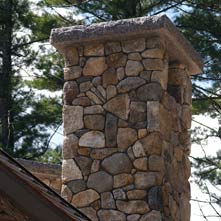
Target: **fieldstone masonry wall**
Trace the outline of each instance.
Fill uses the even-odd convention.
[[[188,179],[190,175],[190,163],[188,157],[190,150],[190,139],[188,130],[191,125],[191,87],[190,74],[185,63],[170,61],[168,43],[164,37],[157,35],[130,36],[128,39],[126,33],[124,38],[78,44],[70,44],[62,49],[65,59],[64,77],[65,81],[64,88],[64,106],[63,110],[64,130],[63,160],[62,171],[62,196],[95,221],[188,221],[190,217],[190,189]]]

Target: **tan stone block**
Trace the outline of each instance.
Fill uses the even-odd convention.
[[[69,105],[72,104],[73,99],[76,98],[77,94],[78,96],[79,91],[77,83],[74,81],[67,81],[69,82],[65,82],[63,89],[64,97],[64,103],[65,105]]]
[[[97,95],[90,91],[87,91],[86,94],[90,100],[96,104],[102,104],[103,102],[102,101]]]
[[[78,149],[78,153],[79,155],[88,156],[90,155],[91,148],[83,147],[84,148],[80,147]]]
[[[119,81],[123,79],[125,75],[125,71],[123,67],[121,67],[117,69],[117,76]]]
[[[140,52],[144,50],[145,48],[145,39],[143,38],[138,38],[140,39],[136,39],[124,41],[122,43],[123,52],[129,53],[134,52]]]
[[[84,108],[84,112],[85,116],[87,114],[102,114],[104,111],[103,107],[100,105],[94,105]]]
[[[103,56],[104,54],[104,45],[102,44],[97,44],[93,45],[88,45],[84,47],[84,56]]]
[[[107,66],[105,62],[105,58],[103,57],[92,57],[88,59],[83,69],[83,75],[86,76],[98,76],[102,74],[107,68]]]
[[[141,53],[131,53],[129,54],[128,55],[128,59],[130,60],[141,61],[142,59],[141,55],[139,54]]]
[[[105,109],[110,112],[124,120],[126,120],[128,119],[129,111],[129,102],[130,102],[128,94],[120,94],[110,100],[103,106],[104,108]]]
[[[123,173],[124,174],[121,174],[114,176],[114,188],[117,188],[129,185],[133,183],[133,176],[131,174],[127,174]]]
[[[165,46],[165,42],[161,39],[163,38],[157,37],[150,37],[152,38],[148,38],[146,41],[146,47],[150,49],[157,48],[163,50],[164,50]]]
[[[117,84],[118,80],[117,74],[114,68],[110,68],[108,69],[103,73],[102,78],[102,83],[104,88],[107,88],[109,84],[110,85],[113,85]]]
[[[119,52],[121,52],[121,47],[120,42],[107,42],[105,45],[105,54],[108,55]]]
[[[154,82],[158,82],[164,90],[167,90],[168,77],[168,73],[166,67],[165,70],[161,71],[153,71],[151,77],[151,81]]]
[[[139,158],[135,160],[134,160],[133,164],[136,169],[139,170],[143,171],[147,171],[148,166],[148,162],[146,157],[142,158]]]
[[[152,49],[148,49],[143,52],[141,53],[143,54],[141,54],[143,58],[157,58],[162,59],[164,54],[163,50],[162,50],[158,48],[154,48]]]
[[[164,161],[162,157],[160,156],[155,155],[151,155],[149,158],[149,170],[152,171],[159,171],[159,172],[164,170]]]
[[[76,156],[78,149],[78,139],[74,134],[70,134],[66,136],[64,136],[62,151],[62,155],[63,159],[71,159],[75,157],[73,156]]]
[[[74,206],[79,207],[83,207],[88,206],[92,203],[100,198],[99,194],[95,191],[93,189],[89,189],[84,191],[83,191],[76,194],[72,197],[72,201],[71,202]]]
[[[139,129],[138,132],[138,137],[139,139],[144,138],[147,134],[148,133],[147,129]]]
[[[104,129],[104,125],[105,121],[104,116],[96,114],[94,115],[88,115],[84,116],[84,122],[85,128],[91,129],[94,130],[102,130]]]
[[[73,159],[69,159],[67,160],[63,160],[62,165],[62,179],[63,183],[65,183],[72,180],[82,179],[83,177],[81,172],[79,168]]]
[[[120,52],[121,53],[115,53],[110,55],[106,57],[106,62],[109,67],[117,68],[120,67],[124,67],[126,65],[127,57],[126,55]]]
[[[117,90],[115,86],[113,85],[109,85],[107,88],[107,92],[106,90],[107,96],[107,100],[108,100],[116,96],[117,92]]]
[[[129,200],[134,199],[132,200],[140,199],[144,199],[146,197],[147,193],[147,191],[145,190],[131,190],[127,192],[127,196]]]
[[[92,81],[85,81],[87,82],[82,82],[79,87],[80,87],[80,92],[83,93],[91,89],[93,86],[91,82]]]
[[[141,215],[137,214],[135,214],[127,216],[127,221],[138,221]]]
[[[140,72],[143,71],[143,66],[141,62],[140,61],[136,61],[128,60],[127,62],[125,71],[127,76],[135,76],[139,75]]]
[[[64,105],[63,110],[63,114],[64,130],[64,134],[67,135],[76,131],[83,128],[84,127],[83,120],[83,108],[80,106],[74,106]]]
[[[101,149],[94,149],[91,151],[91,155],[90,155],[92,159],[96,159],[101,160],[110,155],[116,152],[117,152],[117,148],[105,148]]]
[[[148,155],[154,154],[159,155],[161,155],[162,149],[162,138],[160,133],[156,132],[152,133],[151,133],[147,136],[139,140],[144,149],[145,153]]]
[[[70,189],[67,187],[69,186],[63,185],[62,184],[61,195],[67,202],[70,202],[72,198],[72,193]]]
[[[144,214],[150,211],[150,210],[147,203],[146,202],[142,200],[138,200],[124,201],[117,200],[116,203],[118,210],[119,210],[125,213],[130,214]]]
[[[137,140],[137,134],[136,130],[135,130],[131,128],[120,128],[118,129],[117,140],[118,148],[122,150],[125,150],[126,149],[131,145]]]
[[[80,137],[79,142],[79,146],[85,147],[102,148],[105,146],[105,138],[103,133],[99,131],[91,131],[84,134],[84,135]]]
[[[162,175],[160,173],[156,172],[137,172],[135,175],[135,185],[137,189],[147,189],[154,186],[159,185],[161,185],[162,181]]]
[[[162,59],[145,59],[144,58],[143,63],[145,70],[158,70],[160,71],[164,69],[164,64]]]
[[[65,58],[65,65],[66,67],[70,66],[77,65],[79,61],[78,51],[77,49],[73,47],[70,47],[66,49],[65,52],[64,56]]]
[[[64,68],[64,80],[68,81],[73,80],[74,80],[80,77],[82,73],[82,68],[79,66],[70,66],[72,67],[68,67]]]

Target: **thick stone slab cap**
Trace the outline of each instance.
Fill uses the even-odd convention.
[[[202,60],[200,56],[194,49],[191,45],[179,31],[166,15],[161,16],[156,16],[135,18],[122,20],[98,23],[86,26],[82,25],[60,28],[56,29],[52,29],[51,34],[50,40],[51,44],[61,51],[66,47],[70,45],[75,45],[90,44],[94,42],[104,42],[110,40],[124,40],[139,37],[145,37],[158,36],[166,41],[167,50],[170,62],[179,62],[187,66],[191,74],[201,73],[203,68],[203,64]]]

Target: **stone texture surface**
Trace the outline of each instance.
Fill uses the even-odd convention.
[[[78,179],[80,180],[73,180],[67,183],[68,188],[73,192],[71,193],[77,193],[82,191],[86,189],[86,184],[84,180],[82,179]]]
[[[106,41],[89,41],[85,44],[79,44],[77,49],[68,46],[64,52],[66,58],[65,79],[70,82],[65,83],[64,91],[65,103],[79,109],[74,111],[70,109],[69,114],[64,113],[65,125],[68,129],[68,134],[65,130],[65,138],[63,154],[64,160],[70,160],[76,162],[73,170],[66,169],[66,177],[67,181],[63,180],[63,186],[66,186],[66,191],[63,187],[64,196],[70,201],[73,194],[73,202],[88,213],[92,220],[123,220],[127,221],[164,220],[181,221],[189,216],[189,206],[188,201],[190,196],[188,179],[190,175],[190,164],[188,157],[190,150],[190,141],[187,133],[191,120],[191,85],[189,74],[191,58],[182,54],[179,48],[182,41],[178,41],[174,35],[173,40],[179,42],[176,46],[170,38],[170,30],[167,34],[167,39],[160,37],[143,36],[150,30],[157,34],[160,26],[166,24],[162,29],[172,27],[162,19],[160,24],[156,18],[155,24],[160,25],[157,29],[152,29],[144,24],[146,20],[138,19],[109,23],[93,25],[85,28],[90,34],[97,35],[92,30],[102,28],[110,33],[112,27],[119,31],[119,26],[122,29],[118,36],[123,35],[123,24],[127,24],[131,31],[131,37],[108,40],[102,31],[99,36],[105,37]],[[80,42],[85,38],[82,25]],[[135,28],[141,34],[139,38],[133,33]],[[91,196],[84,196],[87,190],[92,190]],[[183,59],[188,62],[184,65],[179,62]],[[50,185],[50,180],[44,181]],[[186,214],[181,217],[181,211]],[[156,211],[162,211],[162,218],[160,213]],[[134,21],[139,22],[134,26]],[[195,66],[191,71],[198,65],[193,62]],[[147,28],[138,29],[145,26]]]
[[[118,148],[119,148],[123,150],[127,149],[127,148],[131,145],[137,140],[137,134],[136,130],[135,130],[131,128],[119,128],[118,131],[117,136],[117,140]]]
[[[135,89],[144,84],[145,84],[145,80],[142,79],[138,77],[127,77],[118,84],[117,87],[119,93],[125,93]]]
[[[123,213],[116,210],[100,210],[98,213],[99,220],[102,221],[126,221],[126,215]]]
[[[88,187],[94,189],[99,193],[108,191],[112,190],[113,186],[113,180],[112,176],[107,173],[103,171],[99,171],[99,172],[94,173],[89,176],[87,184]]]
[[[160,185],[161,181],[159,177],[159,174],[155,172],[137,172],[135,175],[135,184],[136,188],[141,189],[147,189],[155,185]]]
[[[150,211],[150,210],[147,203],[145,201],[139,200],[131,200],[127,202],[128,201],[123,201],[117,200],[116,204],[118,209],[123,212],[129,214],[136,214],[136,213],[140,214],[144,214]]]
[[[68,105],[70,105],[75,97],[78,95],[79,91],[77,83],[74,81],[67,81],[69,82],[65,82],[63,89],[64,97],[64,103]]]
[[[72,180],[82,179],[83,178],[82,173],[77,165],[73,159],[69,159],[67,160],[63,160],[62,167],[62,180],[64,183]]]
[[[114,68],[110,68],[108,69],[103,73],[102,78],[102,82],[104,83],[102,83],[104,88],[107,88],[108,85],[113,85],[117,84],[118,80],[117,74],[115,69]]]
[[[64,68],[64,79],[68,81],[73,80],[74,80],[80,77],[82,73],[82,68],[79,66],[70,66],[72,67],[68,67]]]
[[[94,221],[98,221],[97,215],[96,214],[96,210],[91,207],[84,207],[86,208],[81,208],[80,211],[85,214],[87,215],[87,217]]]
[[[123,47],[123,51],[127,53],[134,52],[140,52],[144,50],[145,48],[145,39],[143,38],[139,38],[141,39],[136,39],[132,40],[124,41],[122,45]]]
[[[115,53],[108,56],[107,55],[106,62],[109,67],[111,67],[116,68],[125,66],[127,60],[127,56],[124,54],[120,52],[121,53]]]
[[[103,133],[99,131],[92,131],[85,133],[79,140],[79,146],[88,147],[101,148],[105,146],[105,138]]]
[[[84,124],[86,128],[94,130],[103,130],[104,128],[105,119],[104,116],[95,114],[96,115],[86,115],[84,118]]]
[[[111,156],[104,159],[102,163],[102,167],[107,171],[112,174],[115,175],[122,173],[130,173],[130,172],[132,168],[132,164],[130,160],[127,156],[126,154],[122,153],[116,153]]]
[[[94,45],[89,45],[85,46],[84,51],[84,56],[103,56],[104,54],[104,45],[102,44],[96,44]]]
[[[83,108],[80,106],[74,106],[64,105],[63,110],[63,116],[64,130],[64,134],[67,135],[76,131],[83,128]]]
[[[126,94],[122,94],[113,98],[106,103],[103,107],[108,111],[112,113],[118,117],[123,119],[126,120],[128,119],[129,109],[129,96]]]
[[[99,194],[95,191],[93,189],[90,189],[86,190],[82,192],[78,193],[72,197],[72,204],[76,206],[77,207],[84,207],[89,205],[100,198]]]
[[[102,208],[107,209],[114,209],[116,208],[115,203],[113,196],[111,192],[105,192],[101,194],[101,204]]]
[[[71,135],[64,136],[62,152],[62,155],[63,159],[70,159],[75,158],[73,157],[77,154],[78,146],[78,138],[73,134],[69,134]]]
[[[117,143],[117,118],[113,115],[109,113],[107,113],[106,117],[105,128],[105,132],[106,146],[109,147],[115,147]]]
[[[128,62],[127,62],[125,71],[127,76],[135,76],[139,75],[140,72],[143,71],[143,67],[142,63],[138,61],[128,60]]]
[[[102,74],[107,68],[107,66],[105,62],[105,59],[102,57],[92,57],[94,58],[89,58],[87,61],[85,66],[83,70],[83,75],[86,76],[98,76]]]

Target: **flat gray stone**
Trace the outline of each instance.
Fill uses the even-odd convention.
[[[116,117],[113,115],[109,113],[106,114],[105,131],[106,147],[115,147],[117,143],[117,117]]]
[[[114,175],[116,175],[122,173],[130,173],[132,168],[132,164],[130,160],[127,156],[126,154],[122,153],[116,153],[111,156],[104,159],[101,164],[104,169],[110,173]]]
[[[100,193],[105,192],[112,190],[113,186],[113,180],[112,176],[107,173],[104,171],[101,171],[94,173],[89,176],[87,184],[88,188],[90,188],[94,189],[98,192]]]

